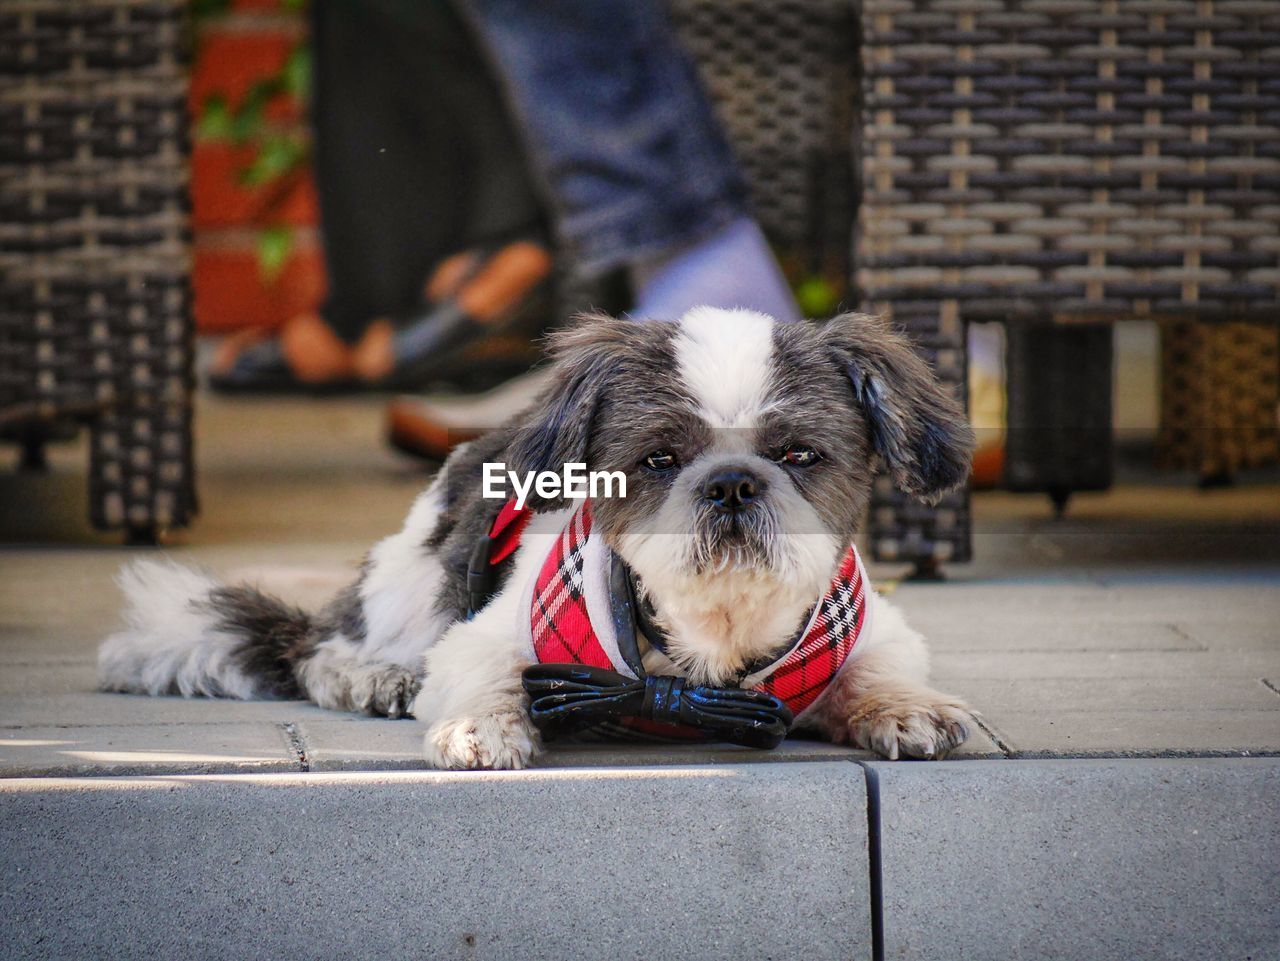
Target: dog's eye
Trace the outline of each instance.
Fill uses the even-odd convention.
[[[642,462],[647,468],[656,472],[664,472],[673,469],[677,464],[677,459],[675,454],[667,450],[657,450],[646,456]]]
[[[777,459],[778,463],[788,466],[797,467],[810,467],[821,459],[822,455],[811,447],[800,445],[787,448]]]

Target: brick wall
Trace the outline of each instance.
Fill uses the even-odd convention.
[[[238,174],[254,154],[251,146],[202,136],[198,130],[193,134],[192,177],[193,228],[195,237],[194,290],[197,329],[202,333],[220,333],[244,327],[275,327],[292,314],[316,308],[324,292],[325,280],[317,230],[315,187],[305,174],[282,190],[276,187],[249,187],[238,182]],[[228,10],[200,21],[190,93],[192,116],[198,118],[208,97],[222,94],[232,106],[240,103],[254,82],[276,71],[305,34],[305,17],[284,7],[278,0],[233,0]],[[292,234],[291,252],[277,275],[268,279],[259,265],[257,246],[263,227],[285,226]],[[270,104],[265,114],[268,130],[305,129],[304,109],[294,98],[282,97]]]

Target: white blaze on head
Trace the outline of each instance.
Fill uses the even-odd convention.
[[[699,415],[715,428],[753,428],[766,402],[773,347],[772,333],[774,321],[766,315],[751,310],[696,307],[684,315],[674,342],[680,377],[700,404]]]

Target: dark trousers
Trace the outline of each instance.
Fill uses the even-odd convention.
[[[545,218],[520,143],[491,74],[474,40],[447,0],[315,0],[311,5],[313,36],[313,119],[315,164],[329,293],[322,315],[341,337],[353,342],[373,318],[406,315],[422,305],[422,289],[434,266],[453,252],[545,231]]]

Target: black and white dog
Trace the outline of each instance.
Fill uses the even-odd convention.
[[[534,496],[518,549],[496,569],[498,589],[472,618],[466,572],[477,542],[488,535],[500,502],[482,497],[483,464],[501,462],[515,472],[557,471],[567,462],[626,475],[626,496],[590,500],[590,534],[573,548],[568,591],[590,613],[594,555],[607,554],[624,562],[663,643],[641,633],[638,642],[646,673],[687,677],[691,683],[733,687],[754,671],[756,682],[792,657],[828,611],[825,602],[838,569],[863,581],[852,543],[878,463],[885,463],[899,486],[927,500],[958,486],[966,477],[973,438],[961,411],[905,341],[873,317],[848,313],[823,325],[778,323],[752,311],[697,308],[675,323],[640,323],[592,315],[553,340],[553,380],[537,404],[500,429],[456,451],[410,511],[405,527],[370,550],[358,579],[319,614],[306,613],[248,586],[225,586],[201,572],[163,562],[136,563],[120,576],[127,599],[126,627],[103,642],[99,656],[100,684],[107,690],[242,698],[305,697],[324,707],[394,717],[412,715],[425,724],[425,759],[440,768],[520,768],[541,750],[520,679],[537,655],[531,642],[552,615],[542,583],[584,502]],[[846,644],[832,673],[798,702],[797,726],[892,757],[942,757],[966,738],[973,717],[964,704],[927,686],[927,647],[895,608],[867,588],[837,639]]]

